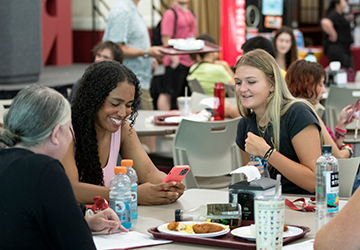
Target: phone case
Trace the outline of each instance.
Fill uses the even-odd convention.
[[[168,174],[163,183],[165,183],[173,181],[177,182],[181,182],[188,172],[190,168],[190,166],[186,165],[177,165],[179,166],[174,166]]]
[[[354,105],[353,110],[349,117],[348,118],[347,122],[351,122],[350,121],[356,111],[358,111],[360,107],[360,99],[358,99],[356,103]]]

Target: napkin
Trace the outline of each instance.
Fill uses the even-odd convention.
[[[230,174],[238,174],[243,173],[247,177],[247,181],[250,182],[254,180],[260,179],[261,177],[261,175],[258,169],[254,166],[243,166],[241,167],[240,167],[231,172]]]

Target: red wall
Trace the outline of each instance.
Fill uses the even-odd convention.
[[[43,57],[43,65],[71,65],[73,61],[72,58],[72,35],[71,12],[71,0],[42,0],[42,35]]]

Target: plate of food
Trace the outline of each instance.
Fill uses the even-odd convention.
[[[203,48],[204,48],[204,42],[203,40],[189,39],[170,39],[168,43],[173,46],[174,49],[181,50],[199,50]]]
[[[231,232],[232,235],[242,238],[252,241],[255,241],[256,239],[256,232],[255,225],[253,224],[249,226],[245,226],[234,229]],[[284,229],[283,238],[285,238],[300,235],[303,231],[304,230],[298,227],[284,225]]]
[[[202,238],[214,237],[226,234],[230,231],[229,227],[218,223],[207,222],[203,222],[189,221],[187,222],[172,222],[168,223],[158,226],[158,231],[165,234],[169,234],[182,236],[197,237],[204,237]]]

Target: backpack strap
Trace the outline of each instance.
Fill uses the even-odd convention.
[[[171,7],[170,9],[173,11],[174,15],[174,29],[172,38],[174,38],[175,34],[176,36],[177,24],[177,19],[178,17],[176,12],[174,8]]]

